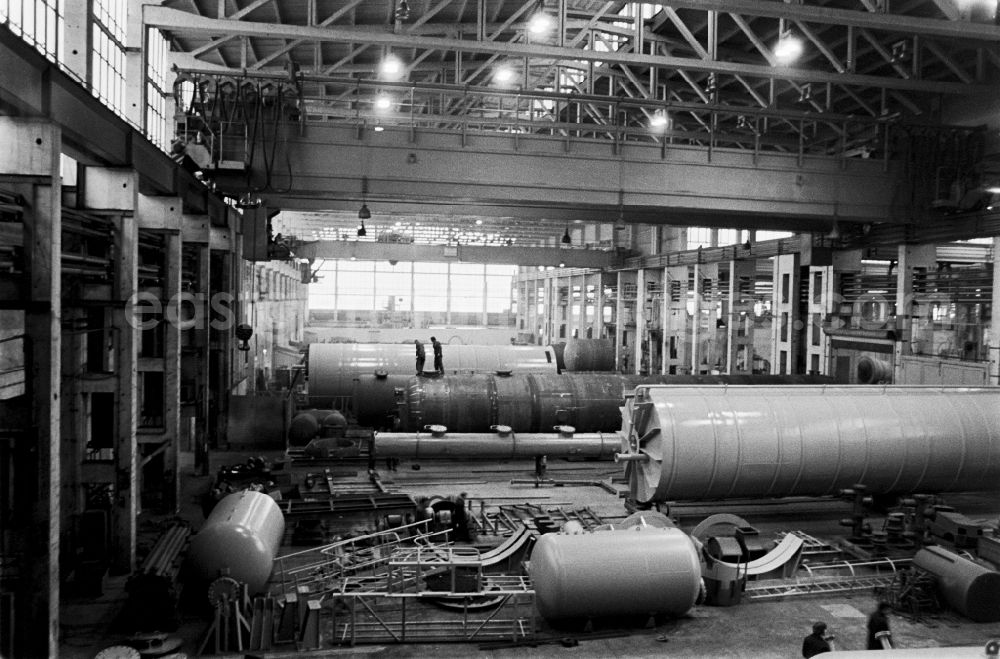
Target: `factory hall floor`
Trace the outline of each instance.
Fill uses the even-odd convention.
[[[352,656],[423,657],[634,657],[657,656],[688,657],[800,657],[802,641],[815,621],[824,621],[835,638],[834,650],[864,650],[866,619],[877,603],[877,594],[871,589],[850,592],[786,596],[782,599],[744,601],[731,607],[696,606],[680,619],[596,621],[588,631],[579,625],[554,627],[539,618],[534,644],[503,647],[486,641],[466,643],[403,643],[381,642],[351,646],[331,644],[332,621],[326,621],[322,650],[297,652],[292,644],[222,655],[236,657],[329,657]],[[627,514],[620,492],[626,489],[620,467],[614,463],[550,460],[544,477],[551,481],[535,487],[535,462],[403,461],[395,465],[378,464],[378,475],[387,491],[410,494],[414,498],[466,494],[473,511],[530,504],[552,511],[589,510],[606,522],[620,522]],[[837,501],[796,500],[776,502],[742,502],[677,505],[670,513],[686,532],[713,512],[732,512],[748,520],[768,540],[780,531],[798,531],[834,543],[849,533],[838,521],[850,515],[850,503]],[[64,597],[62,609],[62,658],[92,658],[100,650],[126,641],[111,625],[125,604],[125,577],[107,577],[101,598]],[[1000,623],[975,623],[947,611],[917,619],[893,614],[890,622],[896,647],[911,648],[983,645],[991,639],[1000,639]],[[378,492],[364,464],[295,465],[280,452],[262,453],[267,460],[287,462],[283,469],[297,483],[311,474],[315,489],[334,492]],[[190,455],[184,455],[182,517],[190,521],[195,531],[204,520],[200,499],[210,486],[211,477],[194,474]],[[970,517],[996,524],[1000,513],[1000,502],[994,494],[949,496],[946,501]],[[187,613],[174,635],[183,639],[182,652],[195,657],[210,620]],[[375,526],[370,520],[350,515],[328,521],[327,530],[335,535],[347,527],[357,534]],[[210,474],[221,466],[244,463],[253,452],[212,452]],[[150,545],[163,519],[144,513],[139,521],[146,534],[139,543]],[[282,554],[301,551],[305,546],[283,546]],[[322,475],[329,468],[332,482]],[[286,542],[294,536],[287,530]]]

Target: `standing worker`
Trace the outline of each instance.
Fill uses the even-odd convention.
[[[419,339],[414,340],[416,352],[416,372],[417,376],[422,375],[426,357],[424,345]]]
[[[431,340],[433,350],[434,362],[434,368],[436,372],[442,375],[444,374],[442,351],[442,344],[432,335]]]
[[[804,638],[802,646],[802,657],[809,658],[822,653],[826,653],[831,651],[831,647],[829,642],[833,637],[826,637],[825,633],[828,626],[822,621],[813,623],[812,629],[812,633]]]
[[[888,620],[888,615],[892,609],[891,605],[884,601],[879,603],[877,609],[869,616],[867,624],[867,650],[881,650],[893,647]],[[883,637],[886,641],[887,645],[883,643]]]

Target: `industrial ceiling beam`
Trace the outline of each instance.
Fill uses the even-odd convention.
[[[679,8],[703,11],[716,11],[763,17],[780,18],[815,23],[866,28],[897,33],[921,34],[967,41],[971,40],[995,43],[1000,42],[1000,27],[989,24],[926,18],[888,13],[877,13],[803,4],[789,4],[764,0],[671,0],[656,2],[649,0],[640,0],[640,4],[665,4],[675,9]]]
[[[889,78],[881,76],[833,72],[658,55],[598,51],[533,44],[483,42],[431,37],[421,37],[367,29],[332,26],[322,28],[213,19],[166,7],[145,5],[143,17],[146,25],[179,34],[193,33],[216,37],[228,34],[243,36],[328,42],[364,43],[369,45],[507,55],[511,57],[550,58],[556,60],[605,62],[632,65],[792,80],[803,82],[818,82],[950,94],[967,94],[992,91],[990,86],[935,81]],[[872,16],[858,12],[845,12],[866,17]],[[779,5],[791,9],[805,6]],[[1000,29],[992,28],[997,34],[1000,41]]]
[[[293,252],[297,258],[381,261],[448,262],[497,264],[531,266],[556,266],[590,268],[608,268],[620,265],[624,258],[619,252],[552,247],[529,247],[520,245],[504,246],[448,245],[426,245],[364,241],[346,241],[334,240],[303,243],[293,246]]]

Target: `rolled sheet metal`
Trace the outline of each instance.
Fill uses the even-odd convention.
[[[931,546],[917,551],[912,564],[936,576],[939,589],[950,607],[975,622],[1000,622],[1000,573],[983,566],[938,546]]]
[[[674,616],[684,615],[696,602],[701,588],[701,572],[698,554],[690,538],[679,529],[638,526],[625,530],[602,531],[581,535],[545,534],[539,538],[532,552],[530,563],[530,574],[536,595],[536,607],[542,616],[549,619],[602,616],[668,614]]]
[[[408,379],[405,396],[400,406],[400,430],[417,431],[430,424],[444,425],[452,432],[489,432],[493,425],[508,425],[516,432],[548,432],[556,425],[571,425],[579,432],[612,432],[621,428],[621,408],[627,396],[640,384],[804,384],[830,381],[821,376],[689,375],[664,375],[646,376],[603,373],[582,374],[515,374],[508,376],[484,374],[435,378],[415,377]]]
[[[615,352],[613,342],[609,339],[567,339],[563,354],[564,369],[571,372],[592,371],[615,371]]]
[[[838,490],[861,482],[873,493],[997,490],[1000,486],[1000,388],[897,386],[701,387],[641,386],[626,405],[622,433],[622,448],[632,497],[639,502],[835,494]]]
[[[279,507],[271,497],[259,492],[242,491],[227,496],[217,503],[201,529],[191,541],[189,557],[198,577],[206,581],[212,580],[224,573],[240,582],[246,583],[251,594],[265,590],[284,532],[284,519]]]
[[[470,433],[440,434],[428,432],[424,433],[378,433],[375,437],[375,449],[378,457],[392,457],[404,459],[430,459],[453,458],[478,459],[523,459],[544,455],[550,457],[573,457],[599,459],[610,459],[620,448],[620,439],[617,434],[595,433],[566,434],[558,433],[506,433],[502,434]]]

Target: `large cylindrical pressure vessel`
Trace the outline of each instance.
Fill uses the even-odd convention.
[[[833,494],[856,483],[865,484],[871,493],[888,493],[993,490],[1000,488],[1000,388],[949,388],[914,386],[687,387],[669,386],[641,386],[626,405],[622,436],[632,497],[641,502],[660,502],[678,499],[712,499]]]
[[[312,405],[325,406],[335,403],[336,399],[354,397],[357,393],[359,377],[378,378],[382,381],[361,383],[362,390],[371,389],[376,395],[391,398],[393,387],[415,375],[415,346],[411,343],[398,344],[344,343],[340,344],[313,344],[309,346],[307,366],[308,394]],[[494,373],[500,371],[519,373],[558,373],[555,355],[551,346],[477,345],[459,345],[445,344],[443,348],[443,363],[447,374]],[[424,369],[431,370],[433,361],[430,352],[429,341],[425,341],[428,354]],[[380,412],[393,409],[391,405]]]
[[[949,606],[975,622],[1000,622],[1000,573],[973,562],[941,547],[932,546],[919,550],[913,559],[913,565],[933,574],[937,579],[938,586]]]
[[[696,602],[700,589],[701,573],[698,554],[689,537],[678,529],[638,526],[627,530],[602,531],[581,535],[546,534],[540,537],[531,554],[530,571],[538,611],[543,617],[551,619],[616,615],[646,615],[663,613],[675,616],[684,615]]]
[[[279,507],[271,497],[259,492],[243,491],[228,495],[216,504],[200,531],[192,538],[189,557],[198,577],[207,581],[215,579],[225,571],[230,577],[247,584],[250,593],[263,591],[271,574],[273,561],[278,552],[284,532],[284,519]]]
[[[579,432],[612,432],[621,428],[621,408],[627,395],[641,384],[720,384],[729,382],[746,383],[797,383],[825,381],[829,379],[815,376],[683,375],[638,376],[607,373],[553,375],[549,374],[448,376],[441,378],[414,377],[409,379],[400,412],[400,430],[415,432],[430,424],[445,425],[450,432],[488,432],[493,425],[508,425],[516,432],[550,432],[555,425],[571,425]]]
[[[568,339],[566,343],[563,356],[564,367],[567,372],[582,371],[613,371],[615,367],[615,352],[613,342],[609,339]]]

